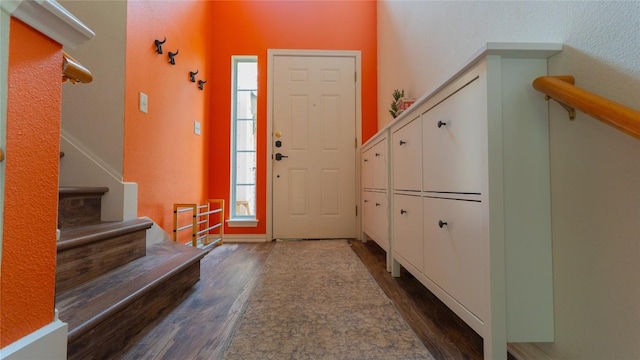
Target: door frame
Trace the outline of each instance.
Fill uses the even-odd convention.
[[[355,132],[356,136],[355,145],[355,162],[356,170],[355,174],[356,180],[354,186],[356,204],[358,211],[356,218],[355,230],[356,238],[360,238],[361,209],[359,208],[360,200],[360,152],[362,136],[362,111],[361,86],[362,82],[361,59],[361,51],[355,50],[307,50],[285,49],[267,49],[267,125],[266,138],[267,148],[266,155],[267,171],[266,180],[267,184],[266,213],[266,240],[269,241],[273,239],[273,160],[272,162],[273,150],[272,140],[273,134],[273,116],[274,84],[273,80],[274,70],[274,59],[276,56],[331,57],[349,57],[355,60],[356,77],[355,92]]]

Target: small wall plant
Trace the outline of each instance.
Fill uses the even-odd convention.
[[[394,100],[391,104],[391,107],[389,111],[393,118],[395,118],[399,115],[401,111],[399,111],[398,106],[398,100],[404,97],[404,89],[401,90],[395,89],[392,95]]]

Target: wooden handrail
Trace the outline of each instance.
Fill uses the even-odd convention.
[[[605,123],[640,140],[640,111],[635,110],[618,103],[587,91],[574,85],[574,78],[571,76],[543,76],[533,80],[533,87],[537,90],[547,95],[547,99],[550,98],[558,102],[570,111],[574,108],[600,120]]]
[[[91,73],[88,69],[83,66],[76,60],[67,53],[63,51],[62,74],[62,82],[70,81],[71,83],[75,84],[79,82],[82,83],[87,83],[91,82],[93,78]]]

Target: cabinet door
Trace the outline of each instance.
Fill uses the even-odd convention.
[[[459,90],[423,115],[423,138],[425,149],[423,159],[423,190],[433,192],[480,193],[482,189],[481,176],[481,168],[487,164],[483,163],[486,139],[486,123],[487,111],[485,91],[481,88],[480,81],[476,79]]]
[[[387,188],[387,142],[386,137],[372,148],[373,152],[373,169],[372,173],[373,177],[373,188],[382,190]]]
[[[374,165],[373,152],[373,148],[369,148],[362,151],[361,162],[361,183],[363,189],[373,189],[373,171]]]
[[[422,227],[422,211],[421,198],[418,196],[411,196],[394,194],[393,223],[393,252],[399,255],[408,262],[420,272],[423,270],[423,250]]]
[[[392,139],[392,165],[393,169],[392,173],[394,190],[399,190],[420,191],[422,182],[421,176],[422,158],[422,138],[420,117],[416,117],[410,122],[393,133]]]
[[[423,198],[424,214],[424,274],[480,319],[485,320],[488,313],[488,286],[489,242],[483,219],[483,203],[477,202],[430,198]]]
[[[372,193],[373,197],[373,211],[374,215],[372,218],[373,222],[372,226],[376,241],[382,248],[388,249],[388,202],[386,193],[380,192]]]
[[[371,224],[373,223],[372,218],[373,214],[372,212],[371,205],[373,204],[372,200],[371,191],[362,191],[361,193],[362,203],[361,207],[362,219],[362,231],[370,237],[372,232]]]

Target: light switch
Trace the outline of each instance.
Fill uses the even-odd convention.
[[[195,121],[194,124],[194,132],[196,135],[200,135],[201,133],[201,123],[197,121]]]
[[[139,92],[139,111],[144,113],[148,113],[148,98],[147,94],[143,93],[144,92]]]

